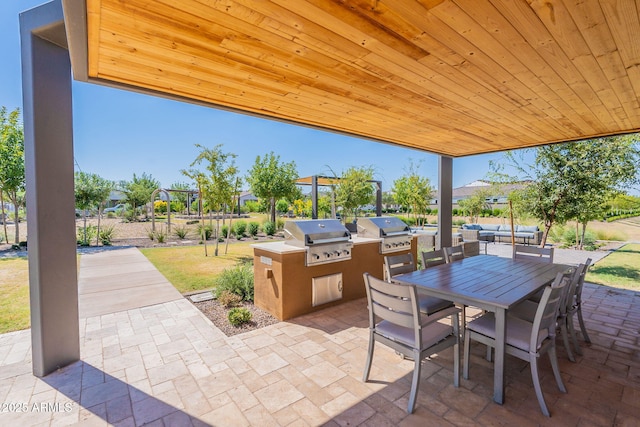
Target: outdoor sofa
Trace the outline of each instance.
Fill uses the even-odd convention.
[[[475,240],[482,240],[490,242],[498,241],[499,242],[509,242],[511,238],[511,229],[509,225],[491,224],[465,224],[459,229],[464,241]],[[517,243],[522,243],[530,245],[539,245],[541,241],[543,232],[536,225],[532,226],[516,225],[513,233]]]

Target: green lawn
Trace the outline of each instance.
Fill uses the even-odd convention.
[[[211,289],[213,285],[213,279],[225,269],[233,266],[237,263],[245,260],[253,261],[253,249],[250,245],[256,242],[251,241],[230,244],[226,256],[224,252],[224,244],[220,244],[218,257],[213,256],[215,245],[208,243],[208,257],[205,257],[204,246],[195,246],[156,248],[141,249],[141,251],[168,280],[182,293],[186,293],[200,290]]]
[[[18,258],[14,258],[0,259],[0,333],[3,333],[30,328],[29,294],[28,277],[28,262],[25,256]]]
[[[609,255],[590,268],[585,279],[586,281],[613,287],[640,291],[640,244],[627,244]]]

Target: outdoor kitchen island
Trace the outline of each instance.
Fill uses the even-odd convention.
[[[349,236],[348,247],[332,251],[323,246],[322,253],[333,260],[320,261],[316,264],[309,259],[314,247],[299,247],[286,242],[259,243],[252,245],[254,249],[254,302],[256,306],[268,312],[280,320],[285,320],[355,299],[367,297],[362,274],[367,272],[378,278],[383,278],[384,262],[383,239]],[[393,254],[412,252],[417,260],[417,237],[407,234],[404,246],[393,249]]]

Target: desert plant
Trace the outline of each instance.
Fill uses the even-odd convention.
[[[254,237],[258,234],[259,228],[259,223],[255,222],[249,222],[248,225],[247,230],[249,235],[253,237]]]
[[[252,314],[247,308],[238,307],[230,309],[227,315],[228,319],[231,325],[238,327],[245,323],[250,322],[252,318]]]
[[[263,230],[265,234],[269,236],[273,236],[275,234],[276,228],[274,223],[270,221],[265,221],[263,224]]]
[[[576,234],[575,229],[569,227],[566,228],[562,237],[563,247],[576,247]],[[596,235],[587,229],[584,238],[583,246],[585,250],[593,250],[597,249],[596,240]]]
[[[237,239],[240,239],[245,236],[247,225],[245,221],[235,221],[233,225],[233,232]]]
[[[115,227],[113,226],[106,226],[100,229],[99,238],[102,244],[106,246],[110,246],[112,243],[113,238],[115,235]]]
[[[162,227],[157,231],[155,233],[155,238],[158,242],[159,243],[164,243],[166,239],[167,236],[165,231],[163,227]]]
[[[276,221],[276,229],[278,230],[282,230],[284,227],[285,220],[281,218],[277,218]]]
[[[185,225],[178,225],[174,226],[174,234],[181,240],[185,239],[188,234],[189,230]]]
[[[254,293],[254,280],[253,267],[252,263],[240,263],[233,267],[223,270],[221,274],[215,279],[216,291],[216,296],[218,299],[223,291],[228,291],[240,296],[244,301],[253,301]]]
[[[221,228],[221,237],[224,238],[228,238],[229,236],[229,226],[225,224]]]
[[[218,302],[227,308],[235,307],[239,305],[242,301],[242,297],[228,290],[222,290],[217,297]]]
[[[146,233],[149,239],[153,241],[154,239],[155,241],[156,236],[155,232],[152,230],[147,228],[146,231]]]
[[[204,225],[204,231],[205,239],[208,240],[211,238],[213,231],[212,227],[208,225]],[[198,236],[202,237],[203,233],[203,228],[202,224],[199,224],[197,229],[198,231]]]
[[[77,243],[82,246],[90,246],[91,241],[96,238],[97,234],[97,227],[89,224],[86,228],[86,233],[84,227],[79,227],[77,230]]]

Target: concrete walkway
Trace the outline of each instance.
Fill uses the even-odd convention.
[[[80,318],[84,318],[123,311],[182,299],[182,295],[174,287],[148,260],[137,248],[113,248],[86,253],[81,256],[78,281],[79,295],[79,308]]]
[[[562,376],[569,393],[558,392],[546,357],[540,364],[542,386],[552,418],[542,416],[536,400],[527,363],[510,357],[506,361],[506,404],[497,406],[492,400],[492,364],[485,360],[485,348],[479,344],[472,347],[471,378],[455,388],[452,383],[452,348],[424,361],[416,410],[411,416],[405,413],[413,363],[399,358],[391,349],[377,346],[369,383],[361,382],[368,340],[366,300],[361,299],[233,337],[227,337],[184,297],[148,306],[148,299],[134,299],[144,306],[80,318],[81,360],[40,379],[31,374],[30,330],[0,335],[0,401],[7,404],[0,413],[0,426],[57,426],[61,425],[98,426],[371,426],[551,425],[584,426],[640,425],[640,295],[634,292],[586,284],[585,316],[593,344],[581,342],[584,354],[574,363],[569,362],[560,341],[558,354]],[[119,267],[91,266],[99,256],[81,263],[81,274],[97,283],[102,274],[121,279],[124,284],[89,289],[114,301],[118,295],[127,301],[134,267],[124,272],[130,262],[122,254],[137,258],[137,250],[122,252],[113,250],[113,260],[120,262]],[[94,272],[86,276],[82,269]]]

